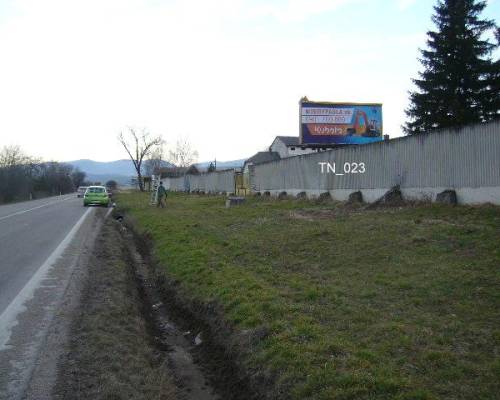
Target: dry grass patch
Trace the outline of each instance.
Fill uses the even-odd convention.
[[[84,291],[78,316],[72,328],[72,337],[67,358],[60,367],[61,371],[55,391],[55,399],[91,399],[114,400],[137,399],[173,400],[178,398],[169,370],[163,363],[163,358],[152,343],[148,325],[142,315],[141,301],[130,270],[120,237],[111,225],[114,221],[108,220],[101,233],[92,258],[89,273],[89,278]]]

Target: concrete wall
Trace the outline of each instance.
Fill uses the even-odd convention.
[[[274,194],[284,191],[293,195],[304,191],[310,196],[315,196],[328,191],[334,199],[345,200],[354,191],[361,190],[365,201],[370,202],[374,201],[395,185],[400,185],[405,198],[434,200],[437,193],[447,189],[456,190],[459,203],[470,204],[489,202],[500,205],[500,121],[490,123],[471,126],[456,130],[450,130],[395,139],[390,141],[335,149],[324,152],[288,158],[268,163],[253,166],[250,174],[252,190],[263,192],[268,191]],[[352,173],[340,175],[346,162],[364,163],[365,173]],[[336,173],[321,171],[320,162],[326,162],[336,166]]]
[[[294,147],[287,147],[288,155],[288,157],[292,157],[292,156],[309,154],[317,152],[316,150],[310,149],[301,149],[300,147],[296,146]]]
[[[206,193],[216,193],[225,192],[230,193],[234,192],[235,185],[234,178],[234,169],[229,170],[219,171],[208,173],[204,173],[197,175],[186,175],[182,177],[174,178],[167,178],[163,179],[165,187],[169,190],[176,191],[203,191]]]

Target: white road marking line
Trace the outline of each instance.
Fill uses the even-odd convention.
[[[6,345],[10,338],[12,329],[17,323],[17,316],[21,313],[26,310],[25,303],[33,298],[35,290],[38,288],[56,261],[63,253],[89,214],[93,210],[90,207],[81,217],[62,241],[26,284],[23,288],[11,302],[0,316],[0,351],[7,349]]]
[[[0,217],[0,221],[11,217],[29,212],[44,207],[54,204],[56,204],[71,199],[71,197],[69,197],[62,200],[60,200],[44,204],[30,209],[26,210],[19,211],[6,216]]]

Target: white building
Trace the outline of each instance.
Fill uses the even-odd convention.
[[[312,153],[317,151],[317,150],[310,148],[305,147],[300,145],[299,137],[287,136],[277,136],[274,140],[269,148],[269,152],[275,152],[279,154],[281,158],[286,158],[298,155],[307,154]]]

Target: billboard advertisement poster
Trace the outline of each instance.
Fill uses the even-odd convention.
[[[382,104],[360,103],[333,103],[301,101],[300,106],[300,135],[302,144],[363,144],[375,142],[383,140],[382,109]]]

